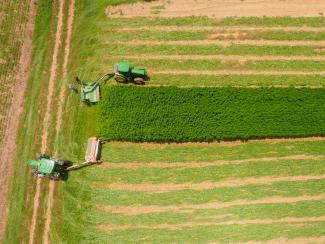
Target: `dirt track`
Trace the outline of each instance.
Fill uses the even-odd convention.
[[[16,77],[16,81],[12,89],[11,94],[13,94],[12,101],[8,115],[9,115],[6,127],[2,141],[6,146],[0,147],[0,210],[0,242],[4,233],[7,217],[8,209],[6,201],[6,197],[8,190],[9,178],[11,175],[13,161],[15,156],[16,144],[16,137],[19,124],[19,119],[23,109],[24,93],[26,89],[26,86],[33,48],[32,41],[32,36],[34,29],[34,24],[36,12],[35,0],[30,0],[29,7],[28,20],[26,24],[21,51],[18,69]]]
[[[198,227],[208,226],[221,225],[261,225],[265,224],[286,223],[295,223],[314,222],[318,222],[325,221],[325,215],[320,217],[307,217],[301,218],[289,217],[278,219],[264,219],[242,220],[236,220],[220,222],[198,222],[200,221],[194,222],[189,222],[174,224],[169,224],[147,225],[100,225],[98,226],[100,229],[109,230],[136,229],[164,229],[169,230],[167,229],[173,230],[185,228]]]
[[[69,9],[69,13],[67,21],[67,35],[66,40],[64,46],[64,59],[63,63],[62,74],[65,80],[67,74],[67,70],[70,51],[70,46],[72,31],[75,4],[74,0],[70,0]],[[43,243],[48,244],[49,242],[49,234],[51,221],[53,204],[54,198],[55,182],[50,180],[49,185],[49,193],[47,199],[46,213],[45,222],[45,226],[43,236]],[[64,99],[66,87],[64,81],[61,87],[59,97],[58,111],[56,121],[56,138],[58,138],[58,134],[60,130],[62,122],[63,106]],[[56,150],[54,156],[59,156]]]
[[[259,26],[143,26],[139,27],[119,27],[118,29],[114,29],[115,32],[136,31],[150,30],[157,31],[169,32],[178,31],[187,31],[191,32],[210,31],[219,32],[228,31],[226,32],[233,31],[285,31],[289,32],[290,31],[294,31],[317,32],[321,32],[325,31],[325,27],[307,27],[309,26],[295,27],[291,26],[289,27],[283,26],[285,27],[279,27]]]
[[[41,144],[41,151],[46,152],[47,145],[47,141],[49,126],[49,121],[51,114],[51,107],[54,90],[56,75],[58,63],[58,56],[59,48],[61,44],[61,40],[63,20],[63,12],[64,0],[59,0],[59,10],[57,18],[57,25],[55,39],[53,54],[51,67],[50,72],[50,76],[48,84],[48,88],[47,95],[48,99],[46,105],[46,110],[44,116],[42,135]],[[36,226],[37,216],[38,210],[40,203],[40,199],[39,197],[40,193],[41,181],[38,177],[36,185],[36,193],[34,197],[33,210],[32,218],[29,237],[29,244],[34,243],[34,238]],[[45,217],[45,222],[47,222],[48,216]]]
[[[265,0],[247,0],[243,1],[235,0],[160,0],[156,1],[144,3],[143,2],[132,4],[124,4],[119,6],[107,8],[106,13],[109,17],[129,18],[130,17],[169,17],[206,16],[213,18],[238,17],[249,17],[253,16],[262,17],[289,16],[293,17],[304,16],[318,16],[322,15],[325,8],[325,2],[322,0],[293,0],[287,1]]]
[[[108,45],[116,44],[121,45],[174,45],[199,45],[197,46],[212,45],[226,46],[237,45],[243,45],[266,46],[306,46],[325,47],[325,41],[323,40],[319,41],[315,40],[303,40],[305,41],[295,40],[290,41],[286,40],[185,40],[167,41],[145,40],[138,40],[134,40],[126,41],[112,41],[105,43]]]

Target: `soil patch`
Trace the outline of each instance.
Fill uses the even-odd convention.
[[[200,32],[204,31],[223,32],[235,31],[239,32],[244,31],[288,31],[286,32],[293,31],[319,32],[325,31],[325,27],[310,27],[306,26],[298,27],[279,27],[259,26],[143,26],[139,27],[121,27],[114,29],[114,32],[137,31],[149,30],[156,31],[170,32],[177,31]],[[111,31],[111,29],[107,29],[107,31]]]
[[[125,4],[107,8],[106,13],[108,17],[127,17],[163,17],[168,18],[173,17],[206,16],[212,18],[241,17],[248,17],[252,16],[261,17],[267,16],[268,17],[285,16],[298,17],[302,16],[306,17],[319,16],[322,14],[320,10],[325,9],[325,2],[321,0],[308,0],[310,1],[298,0],[283,1],[277,0],[247,0],[243,1],[237,0],[157,0],[159,1],[147,2],[140,2],[133,4]]]
[[[243,45],[266,46],[314,46],[322,49],[325,45],[325,40],[290,40],[292,41],[284,40],[179,40],[169,41],[145,40],[141,40],[133,39],[135,40],[123,41],[113,41],[105,42],[105,44],[110,45],[114,44],[115,45],[170,45],[174,46],[181,45],[199,46],[210,45],[214,45],[225,46],[225,47],[233,45]]]
[[[98,228],[111,231],[111,230],[132,229],[168,229],[173,230],[185,228],[199,227],[203,226],[226,225],[263,225],[281,223],[295,223],[314,222],[318,222],[325,221],[325,215],[320,217],[308,217],[300,218],[290,217],[278,219],[265,219],[243,220],[237,220],[221,222],[189,222],[174,224],[170,224],[148,225],[99,225]]]
[[[24,39],[21,49],[20,57],[18,65],[18,70],[16,76],[16,81],[13,85],[10,94],[12,94],[12,100],[8,114],[7,123],[5,127],[4,136],[1,140],[1,144],[6,144],[0,147],[0,223],[0,242],[4,234],[7,217],[8,209],[6,198],[8,192],[9,178],[11,174],[14,157],[16,153],[16,135],[19,125],[19,119],[23,110],[24,94],[28,77],[28,74],[31,61],[33,47],[32,42],[32,37],[34,30],[34,24],[36,13],[35,0],[30,0],[29,6],[28,20],[25,27]],[[0,20],[1,18],[1,12],[0,14]]]

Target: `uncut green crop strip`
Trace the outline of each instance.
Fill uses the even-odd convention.
[[[251,89],[247,88],[187,88],[165,87],[151,87],[147,88],[114,86],[106,89],[103,93],[104,98],[101,104],[101,120],[102,126],[100,134],[108,140],[143,141],[163,141],[167,142],[174,141],[178,142],[191,141],[209,141],[227,139],[239,139],[285,137],[300,137],[325,135],[325,89],[268,88]]]

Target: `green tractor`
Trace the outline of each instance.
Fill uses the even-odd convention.
[[[149,81],[149,76],[144,68],[135,68],[126,61],[120,61],[115,65],[113,73],[107,73],[95,81],[94,82],[86,83],[82,82],[77,76],[76,79],[77,83],[81,86],[81,101],[87,104],[97,103],[100,99],[100,83],[105,82],[112,78],[113,78],[119,83],[132,83],[138,85],[144,85],[145,81]]]
[[[51,179],[52,180],[59,180],[65,178],[67,174],[66,170],[69,166],[67,161],[53,158],[45,154],[39,154],[36,160],[28,160],[27,163],[32,169],[33,176],[34,175],[38,177],[47,177]]]
[[[32,169],[32,174],[38,177],[47,177],[52,180],[63,180],[67,179],[68,173],[69,171],[78,169],[89,165],[101,163],[100,159],[101,147],[102,141],[95,137],[88,138],[86,154],[85,155],[85,162],[79,163],[72,165],[72,163],[66,160],[64,160],[53,158],[45,154],[38,154],[34,160],[28,160],[27,163]]]

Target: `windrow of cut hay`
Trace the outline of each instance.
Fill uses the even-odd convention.
[[[113,86],[103,90],[103,100],[100,105],[102,126],[100,130],[100,135],[108,140],[137,141],[173,142],[228,140],[262,138],[321,136],[325,135],[325,89],[316,89],[304,88],[300,89],[288,88],[259,88],[255,89],[226,87],[222,88],[188,88],[166,87],[148,87],[144,88],[131,86],[124,87],[120,86]]]

